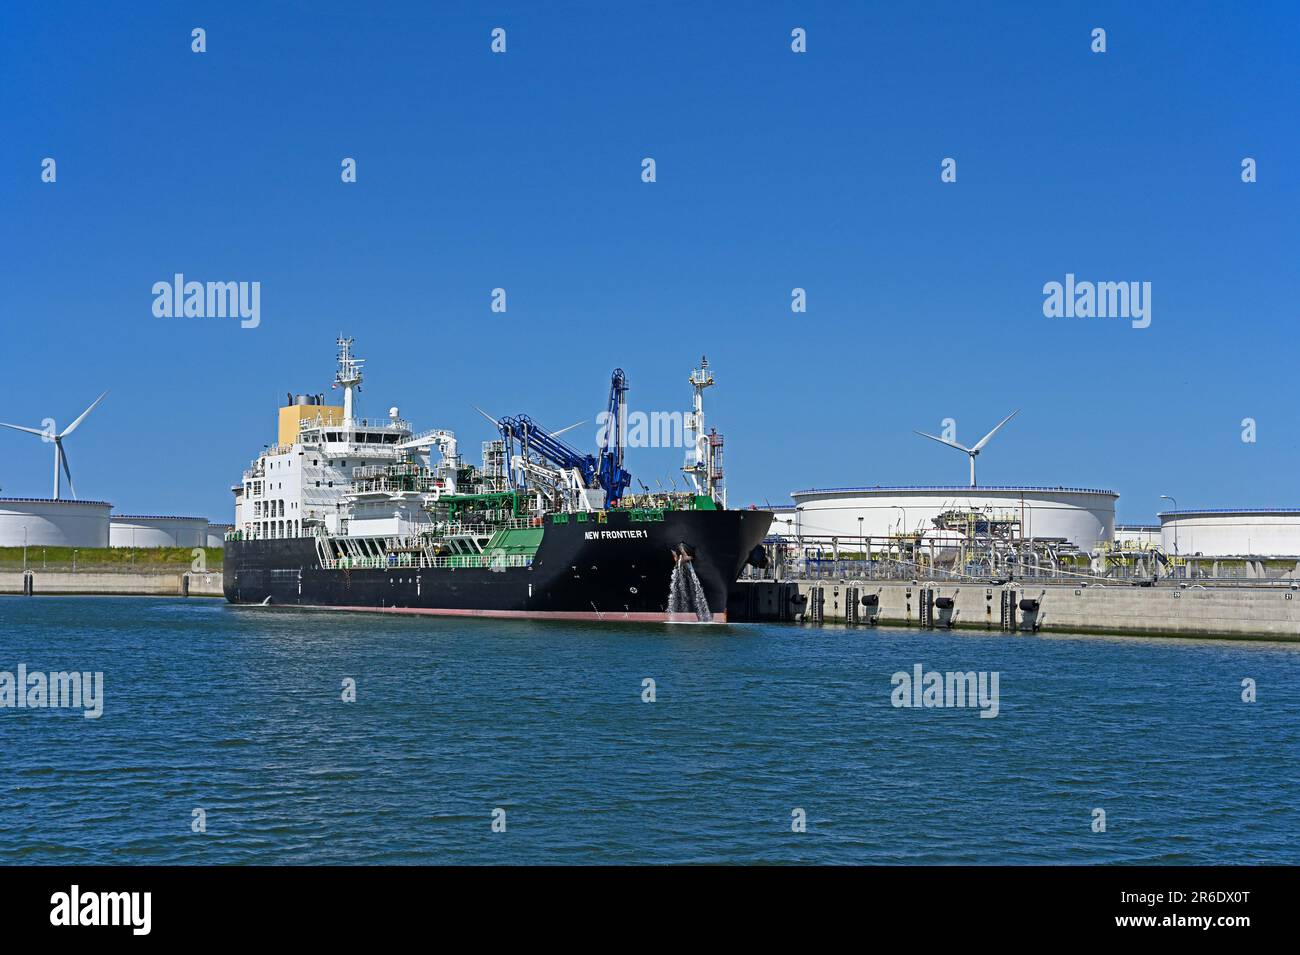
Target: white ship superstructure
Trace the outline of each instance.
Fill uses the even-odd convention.
[[[343,391],[343,406],[326,406],[323,395],[290,395],[280,413],[279,442],[263,451],[244,473],[242,485],[236,487],[236,527],[247,540],[310,536],[322,531],[334,535],[364,536],[368,535],[405,536],[428,524],[427,495],[389,491],[386,480],[390,467],[406,461],[413,467],[427,465],[428,447],[455,450],[454,434],[438,432],[441,442],[417,440],[396,407],[383,419],[357,418],[353,412],[362,380],[362,361],[352,355],[353,340],[340,337],[335,387]]]

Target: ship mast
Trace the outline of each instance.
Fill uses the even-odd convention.
[[[706,434],[703,406],[703,391],[715,383],[706,357],[702,356],[700,367],[693,370],[688,380],[693,389],[693,411],[687,415],[685,430],[689,445],[686,464],[682,468],[690,480],[697,494],[705,494],[725,507],[725,491],[720,492],[719,486],[722,478],[721,461],[722,436],[715,431]]]
[[[362,380],[362,365],[365,360],[352,357],[351,348],[355,339],[342,337],[341,333],[335,343],[339,348],[337,369],[334,387],[342,387],[344,391],[344,400],[343,404],[344,414],[343,428],[350,441],[355,428],[354,405],[354,391],[359,391]]]

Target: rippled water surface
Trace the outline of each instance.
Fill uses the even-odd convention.
[[[1248,642],[984,634],[780,626],[612,626],[420,619],[230,607],[221,602],[128,598],[0,598],[0,670],[103,670],[106,699],[102,718],[88,721],[78,711],[0,709],[0,863],[802,863],[1300,863],[1300,647]],[[976,709],[910,709],[891,706],[891,675],[920,663],[926,669],[999,672],[1000,715],[981,720]],[[1258,703],[1241,702],[1244,678],[1257,681]],[[806,810],[807,832],[790,831],[794,809]],[[195,808],[206,812],[207,833],[190,831]],[[340,700],[345,678],[356,680],[356,703]],[[657,701],[641,702],[646,678],[655,680]],[[505,809],[506,832],[491,831],[496,808]],[[1091,831],[1096,808],[1106,812],[1106,832]]]

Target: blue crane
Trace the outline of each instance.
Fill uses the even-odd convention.
[[[606,506],[616,506],[631,483],[632,477],[623,467],[627,380],[623,369],[616,369],[612,375],[604,432],[606,437],[598,457],[578,451],[538,424],[527,415],[499,418],[496,423],[508,448],[512,447],[512,442],[518,442],[525,458],[534,453],[560,469],[577,471],[587,488],[602,487],[606,493]]]
[[[620,368],[613,370],[605,421],[606,440],[600,449],[597,465],[599,482],[607,494],[607,503],[612,506],[618,503],[631,483],[632,477],[623,467],[625,430],[626,426],[626,396],[629,389],[625,372]]]
[[[511,441],[518,442],[525,457],[534,452],[555,466],[565,470],[577,469],[585,486],[595,487],[597,478],[597,461],[592,455],[583,453],[571,447],[531,419],[528,415],[500,418],[497,423],[508,446]]]

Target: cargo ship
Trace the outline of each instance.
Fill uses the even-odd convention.
[[[682,467],[684,489],[632,490],[633,478],[623,465],[628,440],[627,377],[620,368],[611,375],[608,404],[598,418],[597,452],[586,454],[560,437],[574,426],[551,432],[526,415],[496,418],[480,410],[496,435],[481,444],[482,464],[465,463],[452,430],[414,431],[395,407],[381,420],[359,418],[353,413],[365,363],[353,354],[354,340],[339,336],[334,388],[341,390],[342,405],[326,405],[324,394],[288,394],[279,414],[277,442],[261,452],[234,487],[236,520],[224,544],[224,594],[234,604],[452,616],[684,623],[726,623],[727,591],[747,563],[762,566],[771,511],[727,509],[722,479],[722,435],[704,428],[703,391],[714,383],[706,358],[691,372],[692,410],[663,417],[670,429],[676,422],[686,459]]]

